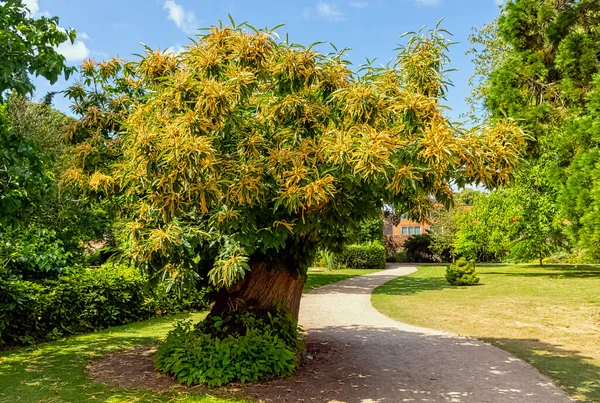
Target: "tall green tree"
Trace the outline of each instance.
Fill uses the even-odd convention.
[[[64,140],[64,131],[74,120],[44,103],[36,103],[20,95],[12,94],[7,98],[6,107],[7,124],[11,134],[30,146],[26,150],[31,153],[31,158],[40,164],[39,169],[44,175],[43,187],[38,180],[25,182],[33,185],[28,194],[29,198],[36,201],[27,206],[20,206],[19,213],[12,216],[17,220],[10,225],[3,225],[0,229],[0,259],[7,270],[22,277],[34,278],[57,277],[65,267],[84,260],[84,246],[92,240],[103,240],[105,234],[110,234],[110,216],[97,202],[88,198],[79,191],[65,186],[60,187],[59,182],[63,172],[68,167],[70,147]],[[14,149],[13,157],[23,163],[30,162]],[[29,173],[37,171],[29,166],[24,171]],[[35,197],[33,192],[40,192]]]
[[[35,90],[30,77],[41,76],[53,83],[61,76],[68,78],[76,69],[66,64],[66,59],[55,50],[59,44],[75,38],[75,30],[62,30],[57,17],[33,17],[21,0],[8,0],[0,3],[0,179],[0,270],[24,276],[54,275],[67,264],[73,250],[80,248],[81,237],[73,235],[80,229],[89,230],[90,226],[80,225],[83,210],[71,203],[66,203],[59,195],[57,180],[65,166],[63,157],[66,152],[66,145],[63,140],[62,132],[69,119],[48,105],[35,104],[22,96]],[[69,220],[67,211],[78,210],[72,214]]]
[[[60,28],[58,17],[32,16],[22,0],[5,0],[0,5],[0,101],[6,90],[13,90],[20,94],[33,93],[34,87],[29,76],[41,76],[54,83],[62,76],[68,79],[75,70],[73,66],[67,66],[65,57],[56,51],[57,46],[67,41],[74,42],[77,33],[72,29],[67,30]]]
[[[359,74],[351,71],[342,51],[322,55],[311,46],[306,47],[278,40],[272,31],[232,26],[213,27],[178,55],[148,50],[138,63],[86,62],[82,68],[82,82],[70,89],[74,110],[82,115],[70,134],[77,144],[73,167],[64,177],[95,193],[122,196],[126,255],[151,275],[163,278],[202,278],[217,291],[211,314],[220,316],[252,306],[263,308],[282,306],[297,317],[306,271],[319,245],[332,246],[348,223],[380,216],[384,203],[423,220],[434,204],[432,196],[442,202],[451,203],[451,183],[480,182],[492,187],[507,180],[517,160],[523,134],[509,121],[501,120],[484,131],[457,131],[444,115],[440,102],[446,91],[444,74],[448,41],[441,30],[411,37],[390,66],[383,68],[365,67]]]
[[[453,217],[456,222],[456,232],[453,238],[453,251],[455,255],[477,260],[481,262],[492,261],[503,261],[510,252],[513,242],[521,236],[516,225],[520,212],[518,205],[507,189],[500,189],[490,193],[481,193],[475,198],[472,210],[456,211]]]
[[[597,216],[596,166],[599,161],[597,130],[598,125],[594,99],[598,92],[600,60],[600,4],[594,0],[515,0],[507,2],[499,18],[475,40],[484,47],[478,61],[485,59],[493,71],[481,81],[480,92],[486,111],[492,119],[505,115],[516,120],[529,136],[525,156],[528,161],[519,168],[521,181],[517,180],[512,186],[521,188],[517,193],[527,195],[531,214],[522,217],[533,220],[525,228],[538,228],[537,233],[549,242],[535,241],[539,245],[565,245],[566,234],[570,234],[576,245],[587,250],[589,255],[597,259],[600,255],[598,226],[595,221]],[[557,222],[569,224],[558,232]],[[527,178],[538,178],[535,185]],[[528,236],[522,240],[535,238]]]
[[[68,40],[73,41],[76,35],[74,30],[64,30],[60,28],[58,18],[32,17],[21,0],[8,0],[0,3],[0,102],[4,99],[7,91],[13,90],[18,94],[31,93],[34,88],[30,76],[42,76],[54,83],[62,75],[68,78],[75,68],[67,66],[65,58],[55,50],[58,45]],[[30,139],[25,138],[17,131],[13,130],[7,116],[6,105],[0,105],[0,225],[13,225],[18,222],[19,216],[27,207],[43,198],[49,184],[49,180],[44,161],[36,151]]]
[[[466,210],[470,210],[475,202],[482,192],[472,189],[465,189],[456,195],[454,205],[449,208],[438,206],[434,209],[431,215],[431,226],[428,234],[431,239],[431,250],[443,261],[453,260],[455,256],[455,242],[459,228],[459,216],[463,214]]]

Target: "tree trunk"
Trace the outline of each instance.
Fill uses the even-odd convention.
[[[288,270],[282,269],[269,270],[264,262],[256,262],[251,265],[251,271],[247,273],[244,279],[228,289],[221,291],[216,297],[210,315],[223,316],[230,312],[252,307],[268,309],[279,306],[285,308],[297,321],[299,312],[300,301],[306,277],[305,275],[293,276]]]

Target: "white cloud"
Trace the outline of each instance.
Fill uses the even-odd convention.
[[[332,3],[322,2],[320,1],[317,5],[317,12],[320,17],[326,18],[332,21],[336,21],[344,19],[344,16],[341,10],[336,5]]]
[[[440,2],[440,0],[417,0],[418,3],[423,5],[430,6],[434,6],[439,4]]]
[[[168,19],[174,22],[178,28],[182,29],[185,33],[191,34],[195,33],[198,27],[198,22],[195,15],[193,11],[186,11],[182,6],[178,4],[173,0],[166,0],[163,5],[163,9],[168,10]]]
[[[177,55],[187,50],[185,46],[183,46],[180,44],[176,44],[176,45],[169,47],[164,51],[167,53],[171,53]]]
[[[85,43],[79,40],[77,40],[72,44],[68,41],[62,43],[58,46],[57,51],[65,57],[68,62],[79,62],[89,57],[90,53],[90,49],[86,45]]]
[[[366,1],[358,0],[360,1],[352,1],[350,4],[351,7],[360,9],[365,8],[370,4]]]
[[[23,0],[23,4],[28,8],[31,15],[37,15],[40,9],[38,0]]]
[[[82,32],[77,34],[77,38],[81,39],[82,40],[90,40],[90,39],[89,35],[85,32]]]

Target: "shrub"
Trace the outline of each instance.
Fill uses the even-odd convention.
[[[393,263],[406,263],[407,261],[406,253],[403,250],[402,252],[398,252],[391,256],[389,256],[387,257],[387,261]]]
[[[58,278],[62,271],[68,264],[72,254],[66,251],[61,240],[57,238],[56,231],[31,226],[30,227],[14,229],[4,227],[0,233],[0,254],[4,263],[4,267],[11,273],[19,277],[30,280],[48,278]]]
[[[452,285],[457,286],[463,286],[474,285],[479,283],[479,279],[475,270],[475,264],[474,260],[468,260],[464,258],[460,258],[457,262],[448,266],[446,270],[446,278],[448,282]]]
[[[389,235],[384,236],[384,240],[383,244],[385,248],[388,259],[392,258],[394,256],[403,250],[402,246],[401,238],[397,236]],[[388,261],[393,261],[392,259]]]
[[[157,291],[147,288],[147,283],[136,269],[120,266],[105,266],[92,270],[75,270],[57,280],[38,283],[23,280],[5,275],[0,277],[0,345],[29,344],[39,341],[55,339],[68,334],[84,333],[108,327],[146,319],[156,315],[195,309],[202,309],[207,307],[203,294],[197,290],[191,289],[179,294],[166,295],[164,291]]]
[[[381,269],[385,268],[386,255],[386,251],[383,245],[378,241],[360,244],[356,244],[345,246],[342,252],[334,256],[334,267],[338,268],[342,267],[356,269]]]
[[[334,269],[334,253],[328,250],[324,249],[318,249],[317,253],[313,261],[312,266],[315,267],[325,267],[329,269]]]
[[[159,347],[155,359],[156,368],[162,372],[172,374],[180,382],[188,385],[203,384],[210,386],[218,386],[234,381],[249,382],[288,375],[294,371],[297,363],[297,350],[300,345],[297,324],[285,310],[279,309],[264,311],[250,309],[245,311],[236,312],[224,318],[216,316],[209,317],[195,326],[190,322],[179,322]]]
[[[406,256],[407,262],[411,262],[428,263],[435,262],[435,256],[431,249],[431,245],[432,241],[430,236],[426,234],[414,235],[407,238],[403,246]]]

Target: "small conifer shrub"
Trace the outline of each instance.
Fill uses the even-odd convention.
[[[446,272],[446,278],[448,282],[452,285],[457,286],[465,286],[478,284],[480,280],[475,269],[475,264],[474,260],[468,260],[465,258],[460,258],[459,260],[452,264],[447,267]]]

